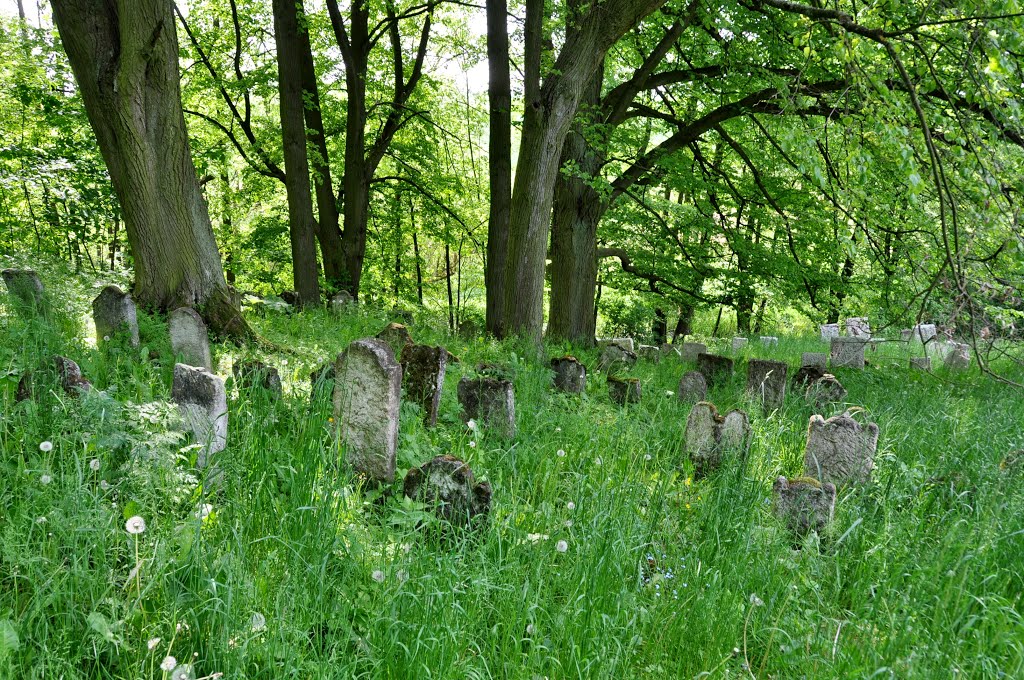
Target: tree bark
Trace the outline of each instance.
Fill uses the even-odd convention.
[[[504,285],[507,256],[512,177],[511,170],[511,94],[506,0],[487,0],[487,48],[489,68],[489,170],[490,200],[487,251],[487,265],[485,273],[486,303],[486,331],[497,337],[503,336],[504,308]]]
[[[171,0],[53,0],[53,14],[121,208],[135,266],[134,298],[141,304],[163,310],[184,306],[195,307],[216,333],[239,338],[252,335],[228,291],[208,212],[192,161],[181,104],[178,61],[179,53]]]
[[[288,207],[294,287],[298,295],[299,306],[318,305],[320,300],[315,241],[316,223],[313,215],[312,198],[310,191],[301,66],[302,52],[296,0],[273,0],[274,28],[279,78],[280,114],[286,174],[285,179]]]

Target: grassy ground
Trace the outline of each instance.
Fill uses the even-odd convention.
[[[800,475],[809,407],[792,394],[781,411],[766,413],[743,399],[742,375],[708,395],[722,410],[740,406],[750,413],[755,436],[748,467],[693,482],[680,448],[688,407],[671,395],[687,366],[676,360],[638,366],[631,374],[643,379],[643,403],[623,409],[609,403],[601,374],[592,374],[587,395],[571,399],[551,392],[546,364],[521,344],[460,341],[421,318],[410,328],[418,342],[443,343],[462,360],[450,368],[437,429],[424,430],[416,406],[402,405],[399,473],[444,452],[464,458],[495,490],[488,530],[469,540],[444,539],[415,529],[424,512],[407,501],[358,488],[340,463],[325,401],[310,403],[308,373],[355,338],[376,334],[390,319],[365,308],[340,318],[324,314],[250,316],[261,334],[282,349],[262,354],[285,378],[285,398],[232,393],[229,445],[220,460],[227,473],[222,491],[204,496],[192,446],[173,430],[169,397],[172,362],[162,321],[142,317],[142,351],[100,353],[82,321],[95,290],[59,278],[47,281],[58,304],[51,324],[23,321],[0,299],[0,378],[4,373],[0,435],[0,677],[161,678],[166,655],[198,679],[222,672],[226,678],[479,678],[874,677],[1024,677],[1024,462],[1001,466],[1008,451],[1024,448],[1024,396],[976,374],[912,373],[895,343],[870,356],[867,371],[838,373],[851,395],[826,416],[852,406],[881,428],[874,483],[865,489],[841,489],[831,528],[796,545],[770,514],[771,481],[779,474]],[[454,386],[479,360],[501,363],[514,369],[519,434],[513,443],[471,433],[461,422]],[[65,398],[45,371],[37,371],[35,402],[13,403],[17,375],[57,352],[75,358],[99,390],[78,399]],[[777,356],[796,366],[801,351],[825,351],[816,339],[783,338],[778,348],[750,347],[745,356]],[[225,377],[238,350],[219,346],[216,358]],[[144,534],[127,534],[124,521],[135,514],[145,519]],[[581,350],[578,355],[593,368],[597,353]]]

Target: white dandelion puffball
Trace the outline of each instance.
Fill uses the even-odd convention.
[[[130,518],[126,521],[125,528],[129,534],[136,535],[144,533],[146,529],[146,525],[144,519],[140,516],[137,515]]]
[[[48,474],[42,474],[40,477],[40,483],[43,485],[47,485],[51,483],[52,481],[52,477]]]
[[[652,459],[652,458],[651,454],[646,454],[644,458],[645,461],[651,461]]]
[[[561,427],[556,427],[555,430],[556,433],[560,433],[562,431]]]
[[[196,513],[196,517],[201,520],[206,518],[213,512],[213,508],[212,504],[204,503],[197,509]]]
[[[171,680],[193,680],[194,676],[191,665],[183,664],[174,670],[170,676]]]
[[[44,516],[41,516],[36,519],[36,523],[41,525],[47,523],[48,519]]]
[[[561,457],[565,457],[566,455],[566,453],[564,449],[559,449],[557,452],[557,456]]]
[[[168,655],[162,661],[160,665],[161,670],[168,672],[172,671],[177,665],[177,661],[175,657]]]
[[[107,490],[110,488],[110,484],[105,480],[101,480],[99,483],[99,486],[101,490]]]
[[[51,441],[47,440],[40,443],[39,446],[39,450],[43,452],[49,452],[53,450],[53,445]]]
[[[149,640],[148,639],[147,646],[150,651],[156,648],[157,644],[158,646],[162,638],[156,637]]]
[[[266,618],[261,612],[254,612],[250,620],[251,630],[254,632],[260,632],[266,630]]]
[[[567,552],[568,548],[568,543],[564,540],[559,540],[556,545],[556,549],[559,553],[563,553]]]
[[[573,501],[569,501],[566,506],[569,511],[575,510],[576,506],[574,502]]]
[[[470,449],[471,448],[476,448],[476,444],[477,445],[475,440],[473,440],[469,442]]]
[[[467,423],[467,427],[471,430],[476,431],[477,427],[477,423],[476,423],[475,419],[470,419]]]
[[[374,570],[371,576],[374,581],[381,583],[385,581],[385,575],[383,571],[379,570]]]
[[[92,471],[99,471],[101,466],[101,461],[95,458],[89,461],[89,466]]]

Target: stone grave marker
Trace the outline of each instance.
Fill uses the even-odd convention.
[[[407,397],[420,405],[424,413],[424,423],[426,427],[432,427],[436,425],[448,362],[449,354],[443,346],[407,345],[402,355],[403,380]]]
[[[703,354],[707,353],[707,348],[705,344],[693,342],[684,342],[681,351],[681,357],[684,361],[691,362],[695,362],[699,354]]]
[[[86,392],[92,389],[91,383],[83,377],[80,367],[76,362],[68,358],[58,355],[54,357],[57,374],[63,389],[68,395],[77,396],[82,392]]]
[[[96,330],[98,344],[102,344],[108,341],[117,341],[118,337],[123,337],[131,347],[138,347],[140,343],[136,307],[130,295],[124,292],[115,285],[107,285],[92,302],[94,323]]]
[[[911,330],[911,336],[914,341],[922,343],[927,343],[937,338],[937,328],[935,324],[917,324]]]
[[[192,433],[195,442],[203,446],[197,457],[197,467],[204,468],[210,464],[212,456],[226,448],[228,429],[228,414],[226,393],[224,381],[203,368],[179,363],[175,365],[172,389],[172,401],[176,403],[188,431]]]
[[[575,394],[583,394],[586,389],[587,373],[585,365],[572,356],[556,357],[551,360],[551,366],[555,373],[554,384],[557,391]]]
[[[776,336],[759,336],[760,343],[764,346],[777,346],[780,339]]]
[[[806,390],[805,395],[809,403],[818,409],[822,409],[831,403],[840,402],[844,400],[848,394],[847,390],[833,374],[825,373],[822,377],[810,383]]]
[[[748,371],[747,380],[747,391],[760,401],[766,409],[777,409],[782,407],[785,397],[788,367],[785,362],[761,359],[749,359],[747,366]]]
[[[617,338],[606,338],[597,340],[598,347],[602,348],[611,345],[617,345],[631,352],[635,352],[635,344],[633,338],[629,337],[621,337]]]
[[[355,301],[351,294],[346,291],[340,291],[333,296],[330,303],[332,312],[337,313],[341,313],[348,309]]]
[[[637,362],[637,356],[633,351],[615,343],[609,343],[604,348],[599,360],[599,370],[606,371],[610,371],[620,368],[632,368]]]
[[[909,364],[911,368],[927,371],[931,371],[931,357],[927,356],[922,357],[911,357],[909,360]]]
[[[846,319],[845,324],[844,323],[847,336],[855,338],[867,339],[871,338],[871,332],[867,317],[854,317]]]
[[[970,367],[971,363],[971,353],[969,344],[950,341],[947,344],[947,352],[944,361],[946,367],[953,370],[964,370]]]
[[[831,339],[831,368],[847,367],[857,369],[863,369],[865,365],[864,353],[868,342],[862,338],[844,337],[837,337]]]
[[[731,348],[733,352],[739,351],[746,347],[749,342],[747,338],[743,337],[734,337],[731,342]]]
[[[642,396],[642,386],[640,381],[635,378],[619,378],[612,376],[608,376],[607,381],[609,396],[613,402],[621,406],[624,406],[631,403],[639,403]]]
[[[662,355],[668,357],[679,358],[681,355],[679,349],[673,345],[669,343],[662,343],[659,348]]]
[[[870,479],[879,433],[878,427],[874,422],[862,426],[846,413],[825,420],[819,414],[810,417],[804,460],[804,475],[841,486],[847,483],[867,483]]]
[[[282,382],[279,372],[275,367],[269,366],[258,360],[244,360],[233,363],[232,372],[235,383],[240,391],[249,391],[255,389],[261,389],[269,392],[279,398],[282,393]]]
[[[474,420],[483,428],[494,431],[507,438],[514,438],[516,433],[514,389],[511,381],[503,378],[486,376],[472,377],[467,376],[462,378],[458,384],[458,399],[464,410],[464,421]]]
[[[683,374],[680,380],[677,392],[678,400],[690,403],[694,403],[704,401],[707,397],[707,383],[703,375],[698,371],[690,371]]]
[[[394,478],[398,436],[402,370],[389,346],[381,340],[365,338],[352,342],[338,357],[335,365],[334,416],[340,439],[346,449],[346,461],[356,472],[376,481],[390,483]]]
[[[704,377],[708,387],[711,388],[727,382],[731,379],[733,372],[733,360],[728,357],[704,353],[697,355],[697,369]]]
[[[638,358],[657,364],[659,363],[662,355],[661,351],[658,347],[647,345],[640,345],[637,349]]]
[[[807,386],[824,377],[827,373],[826,369],[820,366],[814,365],[804,365],[793,375],[792,384],[794,389],[805,390]]]
[[[750,441],[751,430],[747,416],[744,412],[737,410],[730,411],[725,417],[719,415],[714,405],[709,402],[699,402],[691,410],[687,420],[685,435],[685,447],[686,453],[695,466],[695,472],[698,477],[704,477],[720,468],[726,458],[735,456],[741,464],[745,460]]]
[[[773,485],[773,511],[776,517],[782,521],[790,531],[799,536],[803,536],[812,530],[821,532],[833,518],[836,494],[836,487],[830,483],[824,483],[812,478],[802,478],[788,479],[780,475]]]
[[[820,332],[820,336],[822,340],[829,341],[833,338],[840,337],[840,328],[838,324],[823,324],[819,326]]]
[[[187,307],[182,307],[172,311],[168,316],[168,321],[172,351],[185,364],[192,366],[201,367],[212,372],[212,360],[206,324],[195,310]]]
[[[382,341],[388,345],[397,359],[400,359],[405,348],[414,344],[414,342],[406,326],[398,323],[390,323],[377,334],[376,338]]]
[[[477,482],[468,464],[450,455],[442,455],[434,458],[422,466],[411,468],[406,475],[403,486],[405,496],[417,502],[424,504],[441,519],[454,526],[470,529],[481,527],[485,524],[490,511],[492,492],[491,486],[486,482]]]
[[[809,352],[801,353],[801,367],[811,366],[826,369],[828,360],[828,354],[824,353]]]
[[[45,294],[44,287],[37,273],[30,269],[5,269],[0,272],[10,295],[16,302],[15,307],[24,314],[33,315],[43,312],[45,307]]]

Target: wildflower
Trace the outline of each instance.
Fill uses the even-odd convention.
[[[470,448],[476,448],[476,442],[475,440],[471,440],[469,443]]]
[[[667,390],[666,392],[666,396],[670,397],[675,396],[675,393],[671,390]]]
[[[89,461],[89,466],[92,471],[99,471],[101,466],[101,461],[95,458]]]
[[[750,602],[753,606],[757,607],[765,605],[764,603],[756,594],[752,593],[750,596]]]
[[[535,630],[534,625],[531,623],[526,626],[526,631],[527,636],[531,636],[534,634]]]
[[[266,630],[266,618],[261,612],[254,612],[250,620],[251,630],[254,632],[260,632]]]
[[[104,339],[104,342],[108,342],[110,341],[110,337],[109,335],[105,335],[103,339]]]
[[[691,509],[691,506],[688,502],[687,504],[686,502],[685,507],[687,510]]]
[[[125,528],[128,533],[134,535],[142,534],[146,529],[146,525],[144,519],[140,516],[136,515],[128,519],[125,525]]]
[[[467,422],[467,426],[470,430],[475,431],[477,430],[477,424],[475,420],[476,419],[471,419]]]
[[[194,677],[191,664],[183,664],[174,670],[170,676],[171,680],[193,680]]]
[[[559,449],[557,452],[557,456],[561,457],[565,457],[566,455],[566,453],[564,449]]]
[[[100,489],[105,491],[109,489],[110,488],[110,484],[105,480],[100,480],[99,485]]]
[[[684,485],[688,487],[692,485],[692,477],[687,477],[684,482]]]
[[[567,552],[568,548],[568,543],[564,540],[559,540],[556,545],[556,550],[561,553]]]
[[[168,672],[172,671],[177,665],[177,661],[175,657],[168,655],[162,661],[160,665],[161,670]]]
[[[41,525],[47,523],[47,519],[45,516],[41,516],[36,519],[36,523]]]
[[[53,450],[53,445],[51,441],[47,440],[40,443],[39,446],[39,450],[43,452],[49,452]]]
[[[574,502],[573,501],[569,501],[566,506],[568,510],[572,511],[575,510],[576,506]]]
[[[329,417],[328,420],[329,423],[333,423],[334,422],[334,418],[333,417]]]
[[[550,537],[548,535],[537,533],[528,533],[526,538],[532,542],[538,542],[542,540],[546,540]]]
[[[560,433],[562,431],[561,428],[562,427],[556,427],[555,430],[556,433]]]
[[[652,459],[652,458],[651,454],[647,454],[644,456],[644,460],[647,461],[651,461]]]
[[[379,583],[384,582],[385,578],[385,573],[381,570],[374,570],[371,576],[373,580]]]
[[[213,509],[212,504],[206,503],[201,505],[198,509],[195,514],[196,517],[201,520],[206,518],[212,513]]]
[[[150,639],[147,643],[147,647],[151,652],[160,642],[162,638],[156,637]]]
[[[47,485],[51,483],[52,481],[52,477],[48,474],[43,473],[40,478],[40,483],[43,485]]]

